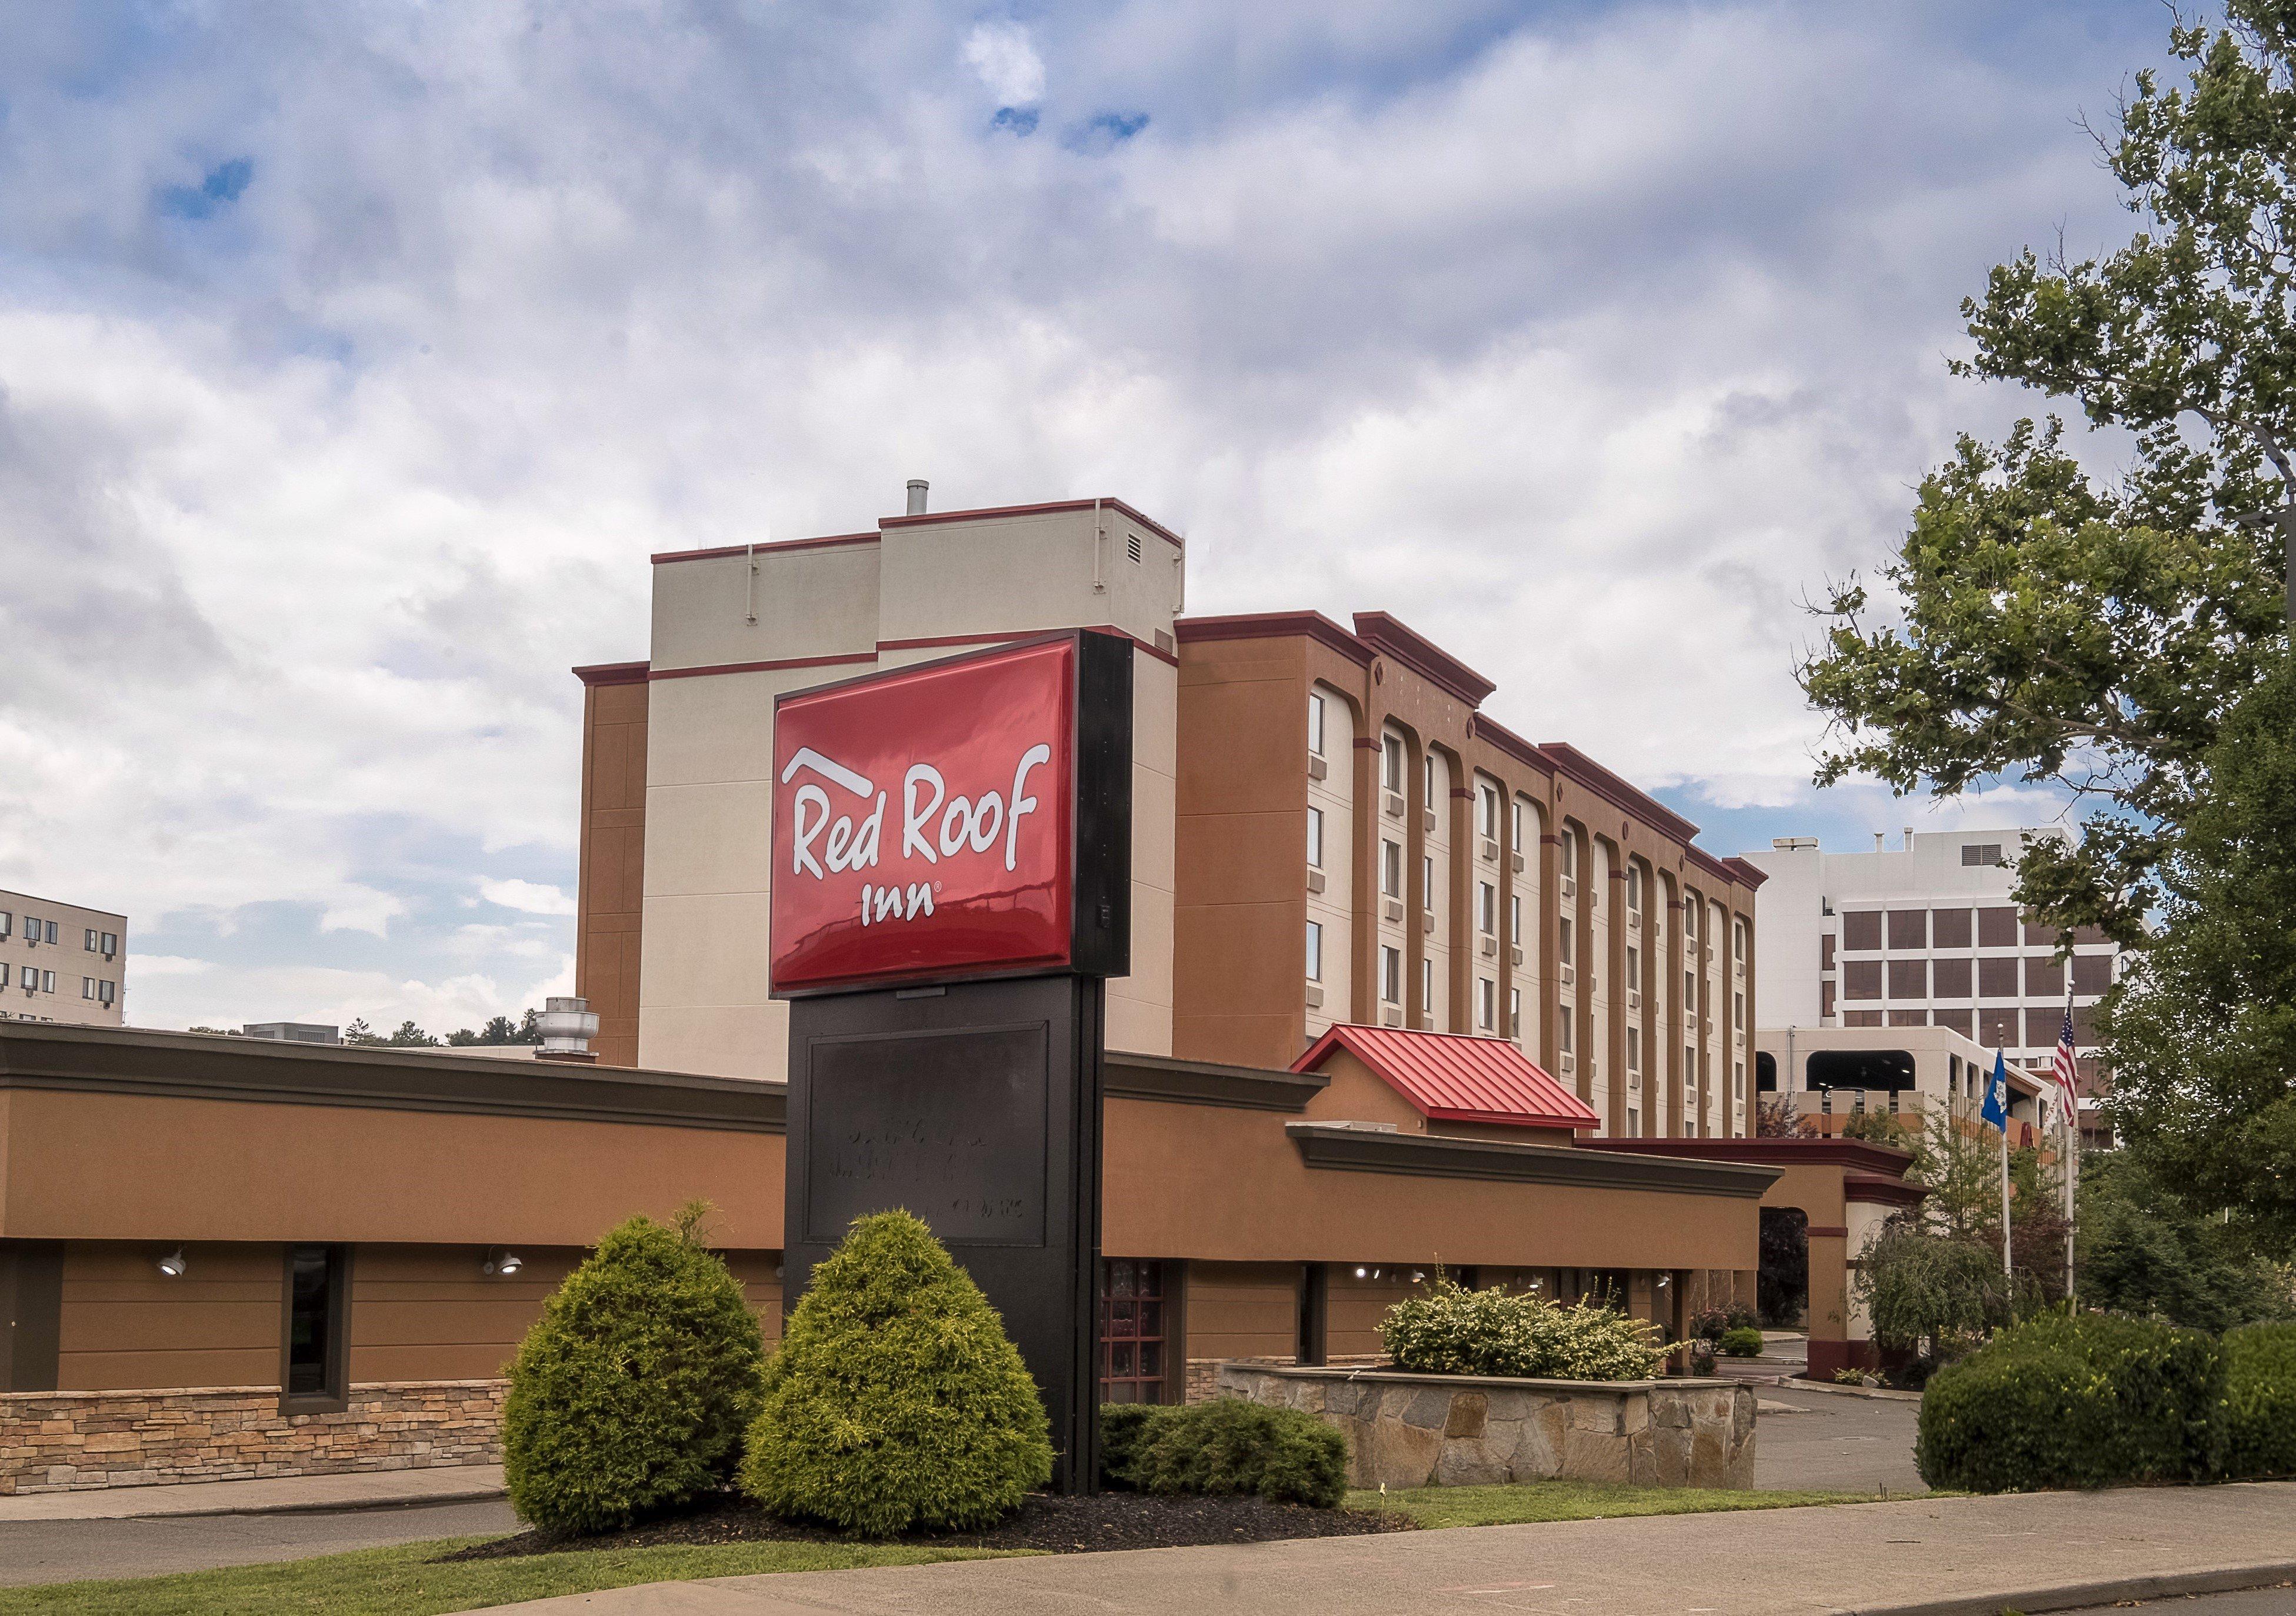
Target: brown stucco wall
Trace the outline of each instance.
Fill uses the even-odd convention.
[[[599,1017],[599,1030],[591,1046],[603,1065],[636,1066],[644,863],[649,686],[640,669],[581,669],[586,683],[581,777],[581,824],[578,894],[576,988]]]
[[[783,1151],[781,1136],[696,1128],[186,1098],[162,1095],[20,1089],[5,1095],[5,1139],[0,1139],[0,1236],[20,1239],[469,1243],[472,1241],[578,1247],[636,1211],[664,1218],[697,1196],[712,1200],[715,1243],[735,1249],[777,1249],[781,1243]]]

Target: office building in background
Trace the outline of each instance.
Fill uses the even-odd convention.
[[[126,920],[122,915],[15,892],[0,891],[0,1019],[114,1027],[125,1024]]]

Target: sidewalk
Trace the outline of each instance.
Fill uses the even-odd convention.
[[[935,1616],[1073,1616],[1074,1612],[1247,1612],[1271,1616],[1384,1616],[1504,1612],[1566,1616],[1993,1616],[2005,1606],[2036,1613],[2172,1592],[2251,1587],[2296,1574],[2296,1483],[2250,1483],[2211,1488],[2027,1495],[1404,1533],[1222,1547],[1140,1551],[657,1584],[506,1607],[542,1616],[816,1616],[825,1612],[933,1612]]]
[[[130,1487],[0,1497],[0,1522],[119,1520],[250,1513],[315,1513],[491,1499],[504,1496],[502,1465],[489,1464],[373,1472],[332,1475]]]

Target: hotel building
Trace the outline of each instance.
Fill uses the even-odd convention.
[[[125,1021],[125,917],[121,915],[0,890],[0,1020],[117,1027]]]

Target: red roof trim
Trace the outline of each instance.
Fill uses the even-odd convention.
[[[1639,816],[1687,845],[1698,833],[1699,826],[1669,809],[1567,742],[1551,742],[1539,744],[1568,777],[1619,807]],[[1691,848],[1693,855],[1711,858]],[[1712,861],[1719,872],[1719,861]]]
[[[646,682],[650,664],[642,660],[574,667],[570,671],[586,686],[617,685]]]
[[[1375,655],[1372,649],[1332,619],[1314,611],[1289,611],[1178,619],[1175,624],[1175,636],[1181,644],[1302,636],[1314,639],[1361,666],[1368,666]]]
[[[1339,1023],[1331,1028],[1292,1065],[1295,1072],[1315,1071],[1334,1048],[1346,1048],[1430,1120],[1469,1121],[1506,1126],[1590,1131],[1599,1125],[1593,1111],[1511,1043],[1501,1039]]]
[[[972,644],[1002,644],[1039,636],[1046,631],[1034,629],[1004,634],[925,636],[877,641],[878,651]],[[1178,664],[1177,657],[1113,625],[1086,626],[1084,631],[1129,640],[1139,651],[1176,668]]]
[[[1719,861],[1740,882],[1751,889],[1757,889],[1769,878],[1767,874],[1742,857],[1732,856]]]
[[[1469,734],[1497,751],[1551,777],[1555,771],[1554,762],[1542,750],[1479,711],[1470,720]]]
[[[761,554],[880,542],[882,535],[873,531],[780,541],[652,554],[651,560],[653,564],[738,556],[753,553]]]
[[[653,670],[646,677],[655,680],[872,662],[877,660],[874,652],[839,654]]]
[[[1472,708],[1477,706],[1496,688],[1496,685],[1386,611],[1355,612],[1353,619],[1356,633],[1360,639],[1402,662]]]
[[[1115,511],[1179,548],[1185,549],[1185,539],[1123,501],[1110,496],[1097,499],[1086,498],[882,518],[880,527],[886,529],[947,522],[1088,510],[1096,505]]]

